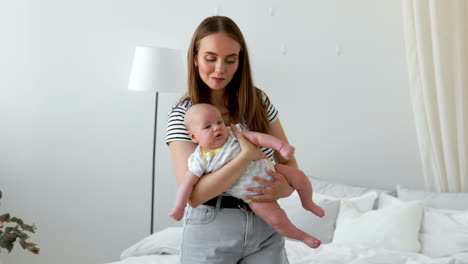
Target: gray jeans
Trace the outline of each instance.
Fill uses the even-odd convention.
[[[187,207],[186,212],[182,246],[181,247],[181,264],[289,264],[284,247],[284,237],[278,233],[260,218],[251,212],[247,212],[241,209],[222,208],[201,205],[196,208]]]

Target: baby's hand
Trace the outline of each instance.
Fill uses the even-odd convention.
[[[288,144],[284,144],[284,145],[279,151],[282,157],[283,157],[287,160],[289,160],[293,158],[295,150],[296,149]]]

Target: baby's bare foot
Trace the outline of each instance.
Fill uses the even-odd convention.
[[[174,220],[179,221],[183,218],[184,210],[185,209],[179,210],[173,209],[175,210],[172,210],[169,214],[169,216],[173,218]]]
[[[287,144],[286,144],[280,149],[279,153],[280,151],[281,156],[288,160],[292,159],[294,155],[295,149],[295,148]]]
[[[320,246],[321,245],[321,241],[311,236],[307,237],[302,241],[305,243],[305,244],[312,248],[316,248]]]

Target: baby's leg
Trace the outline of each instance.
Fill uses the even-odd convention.
[[[247,130],[243,129],[242,133],[247,139],[256,145],[271,148],[279,152],[281,156],[288,160],[292,159],[295,151],[295,148],[291,146],[287,143],[275,137],[268,134],[261,133]]]
[[[321,241],[314,237],[306,233],[295,226],[291,222],[288,218],[284,210],[281,209],[277,202],[257,202],[251,201],[249,205],[253,212],[260,217],[267,223],[280,233],[286,237],[302,241],[310,247],[313,248],[320,247]]]
[[[199,178],[199,177],[188,172],[185,176],[187,177],[184,181],[180,186],[177,192],[175,204],[172,210],[169,214],[169,216],[178,221],[182,219],[184,212],[185,206],[193,190],[194,185],[198,182]]]
[[[313,202],[312,197],[312,186],[308,178],[301,170],[288,166],[280,164],[275,164],[275,170],[279,173],[286,177],[292,187],[297,190],[300,197],[303,208],[311,212],[320,217],[324,217],[324,210],[319,206]]]

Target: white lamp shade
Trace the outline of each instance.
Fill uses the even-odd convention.
[[[135,50],[132,67],[129,79],[128,89],[138,91],[165,92],[178,92],[183,91],[186,85],[186,77],[184,67],[185,62],[183,58],[183,54],[182,50],[165,48],[142,46],[138,46]]]

